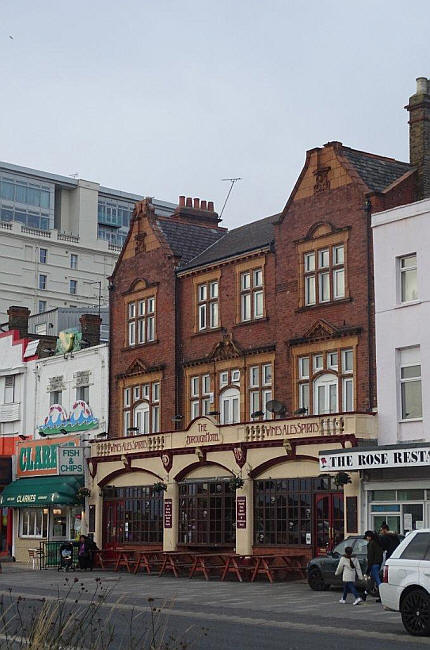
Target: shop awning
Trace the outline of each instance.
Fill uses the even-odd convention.
[[[77,476],[48,476],[46,477],[36,477],[19,479],[6,486],[0,496],[0,505],[4,507],[29,507],[33,506],[37,507],[46,506],[57,504],[62,505],[71,505],[77,502],[76,492],[83,484],[83,477]]]

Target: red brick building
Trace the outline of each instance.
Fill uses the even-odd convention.
[[[248,522],[236,536],[236,546],[249,553],[253,545],[302,547],[314,552],[357,528],[358,489],[353,486],[344,523],[345,492],[333,483],[319,484],[318,449],[357,444],[358,437],[374,437],[376,399],[371,212],[411,202],[422,193],[423,98],[411,97],[411,164],[353,149],[334,141],[309,151],[302,171],[282,212],[229,231],[222,229],[211,202],[181,198],[173,217],[158,216],[149,198],[137,205],[126,242],[111,279],[110,439],[157,433],[141,443],[139,454],[120,456],[121,444],[94,449],[94,462],[107,461],[99,486],[110,485],[121,476],[122,486],[151,484],[153,475],[166,483],[173,502],[173,532],[164,530],[164,547],[192,544],[231,545],[228,532],[215,533],[207,521],[236,521],[235,503],[220,483],[220,503],[197,514],[200,487],[220,476],[235,476],[228,455],[246,483],[236,493],[245,497]],[[213,446],[195,446],[190,452],[181,436],[197,426],[210,433],[207,442],[224,442]],[[295,494],[292,509],[271,510],[270,502],[287,499]],[[188,453],[197,454],[197,462],[183,461]],[[274,417],[279,423],[279,434],[269,424]],[[169,439],[159,435],[174,430]],[[135,442],[126,449],[139,449]],[[126,475],[132,470],[143,475]],[[223,516],[214,514],[218,506]]]

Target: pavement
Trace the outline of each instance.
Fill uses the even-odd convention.
[[[258,650],[346,650],[364,649],[369,650],[413,650],[427,646],[430,650],[430,638],[414,638],[405,633],[398,613],[386,611],[371,598],[357,606],[352,606],[352,596],[346,605],[340,604],[341,591],[333,588],[325,592],[313,592],[304,581],[243,583],[214,580],[207,582],[199,577],[191,579],[140,574],[136,575],[106,571],[59,573],[55,570],[33,570],[26,565],[3,564],[3,572],[0,576],[0,597],[7,599],[25,598],[25,604],[40,603],[41,598],[56,600],[72,587],[80,590],[80,604],[90,604],[93,591],[100,588],[106,592],[101,607],[116,629],[110,648],[124,647],[133,616],[148,617],[150,608],[161,608],[161,617],[168,633],[179,639],[186,639],[189,647],[205,650],[235,649]],[[68,599],[71,604],[76,596],[69,593]],[[2,636],[0,632],[0,649],[2,645]],[[179,644],[168,648],[180,648]]]

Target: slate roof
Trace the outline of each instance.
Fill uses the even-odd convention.
[[[165,219],[157,219],[157,224],[174,254],[180,258],[179,266],[181,267],[207,249],[224,235],[226,231],[215,228],[210,228],[202,226],[175,221],[171,219],[167,218]]]
[[[214,243],[206,250],[181,267],[181,270],[189,269],[227,258],[268,245],[274,240],[274,235],[273,222],[280,216],[276,214],[265,218],[242,226],[234,229],[224,234],[224,236]]]
[[[381,157],[342,146],[342,153],[353,165],[362,179],[371,191],[382,191],[392,183],[414,167],[407,163],[388,158]]]

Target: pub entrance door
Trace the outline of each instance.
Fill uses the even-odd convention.
[[[116,549],[117,546],[124,544],[124,523],[125,519],[124,514],[125,503],[124,500],[108,500],[103,502],[103,548],[110,549]]]
[[[344,496],[341,491],[336,493],[318,493],[314,495],[315,503],[314,531],[315,549],[315,555],[324,555],[344,538]]]

